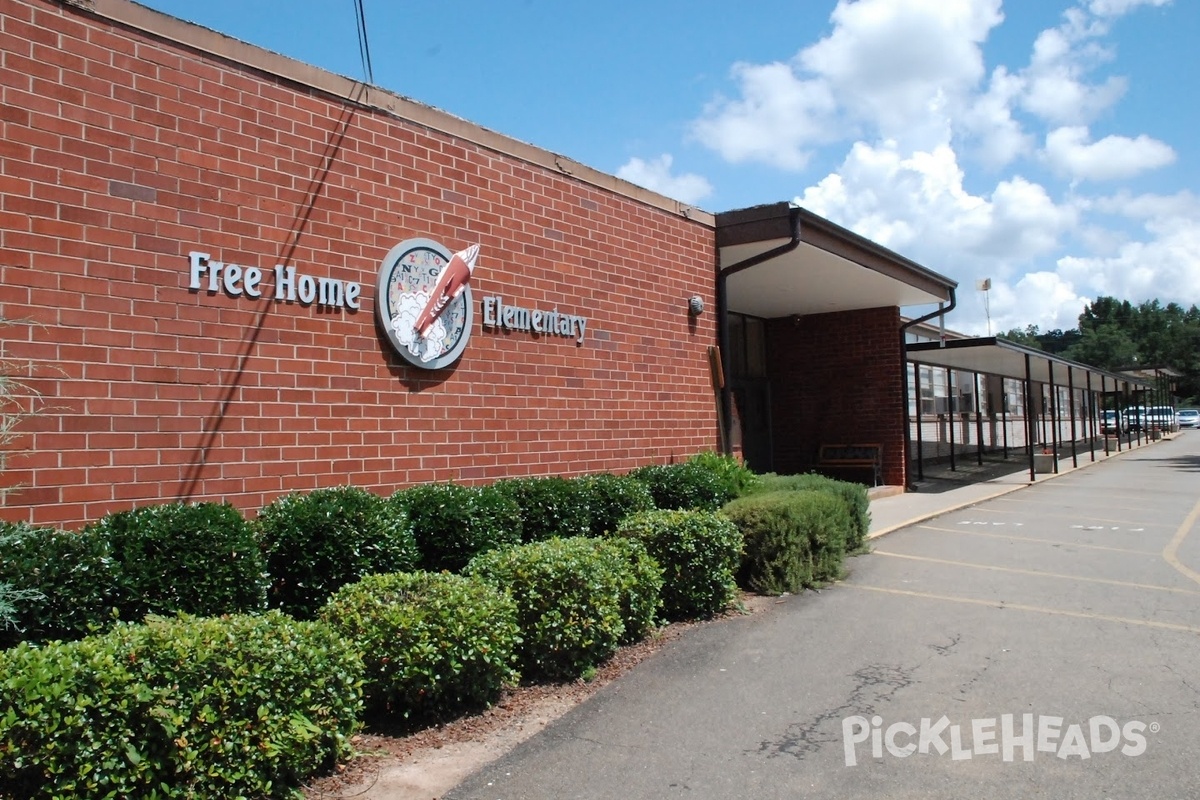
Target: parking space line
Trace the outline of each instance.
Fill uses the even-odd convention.
[[[1050,512],[1038,512],[1037,519],[1068,519],[1073,522],[1088,521],[1094,521],[1112,525],[1136,525],[1140,527],[1170,527],[1165,523],[1157,523],[1141,521],[1133,521],[1122,519],[1111,519],[1100,517],[1092,517],[1085,514],[1058,514]],[[978,507],[972,509],[973,512],[1014,515],[1018,514],[1029,515],[1028,502],[1021,511]]]
[[[1109,492],[1105,491],[1105,503],[1113,503],[1117,501],[1124,501],[1131,502],[1133,505],[1112,505],[1113,508],[1125,510],[1137,510],[1145,506],[1145,496],[1142,494],[1127,494],[1120,492]],[[1065,479],[1056,482],[1055,489],[1072,488]]]
[[[1198,501],[1176,532],[1172,539],[1163,550],[1162,556],[1174,569],[1200,585],[1200,574],[1183,564],[1178,558],[1178,550],[1195,525],[1200,516],[1200,501]]]
[[[1103,584],[1122,587],[1194,595],[1200,595],[1200,591],[1188,589],[1108,579],[1088,577],[1044,571],[991,565],[904,554],[879,550],[873,550],[872,554],[937,564],[1017,574],[1028,576],[1060,579]]]
[[[1113,552],[1132,555],[1138,555],[1158,558],[1162,556],[1162,552],[1145,551],[1106,546],[1071,542],[1069,541],[1018,536],[1006,534],[997,534],[965,529],[949,529],[926,525],[920,525],[919,529],[943,533],[976,536],[1042,544],[1081,548]]]
[[[849,583],[838,584],[849,588],[894,595],[987,607],[1002,610],[1013,610],[1130,625],[1135,625],[1195,634],[1200,634],[1200,627],[1171,623],[1106,615],[997,601],[903,590]]]

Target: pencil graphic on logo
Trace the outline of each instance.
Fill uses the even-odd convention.
[[[416,321],[414,328],[423,339],[447,305],[461,294],[468,284],[475,265],[479,250],[479,245],[475,244],[462,251],[455,253],[443,269],[427,303]]]

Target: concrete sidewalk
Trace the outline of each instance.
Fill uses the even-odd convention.
[[[1069,454],[1059,460],[1057,473],[1037,474],[1035,482],[1031,482],[1028,464],[1023,454],[1016,453],[1007,460],[986,460],[982,467],[973,455],[959,458],[958,470],[952,472],[946,464],[925,465],[925,480],[918,482],[916,491],[903,492],[902,487],[879,487],[869,490],[871,522],[868,537],[874,538],[923,521],[1049,480],[1152,446],[1157,442],[1143,441],[1106,454],[1102,447],[1096,451],[1094,462],[1090,451],[1078,451],[1074,460]],[[1180,434],[1175,433],[1166,435],[1163,442]]]

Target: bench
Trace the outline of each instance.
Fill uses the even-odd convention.
[[[816,466],[817,470],[831,477],[838,477],[837,473],[849,473],[862,476],[870,474],[871,486],[879,486],[882,482],[882,444],[824,444],[820,446]]]

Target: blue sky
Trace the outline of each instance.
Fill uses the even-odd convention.
[[[959,281],[959,305],[947,325],[977,335],[1017,327],[1072,328],[1085,304],[1099,296],[1200,305],[1200,64],[1200,2],[1193,0],[818,0],[742,3],[670,0],[555,3],[544,0],[364,0],[375,84],[713,212],[789,199]],[[352,78],[364,79],[352,0],[143,0],[151,7]],[[977,282],[990,278],[989,320]]]

